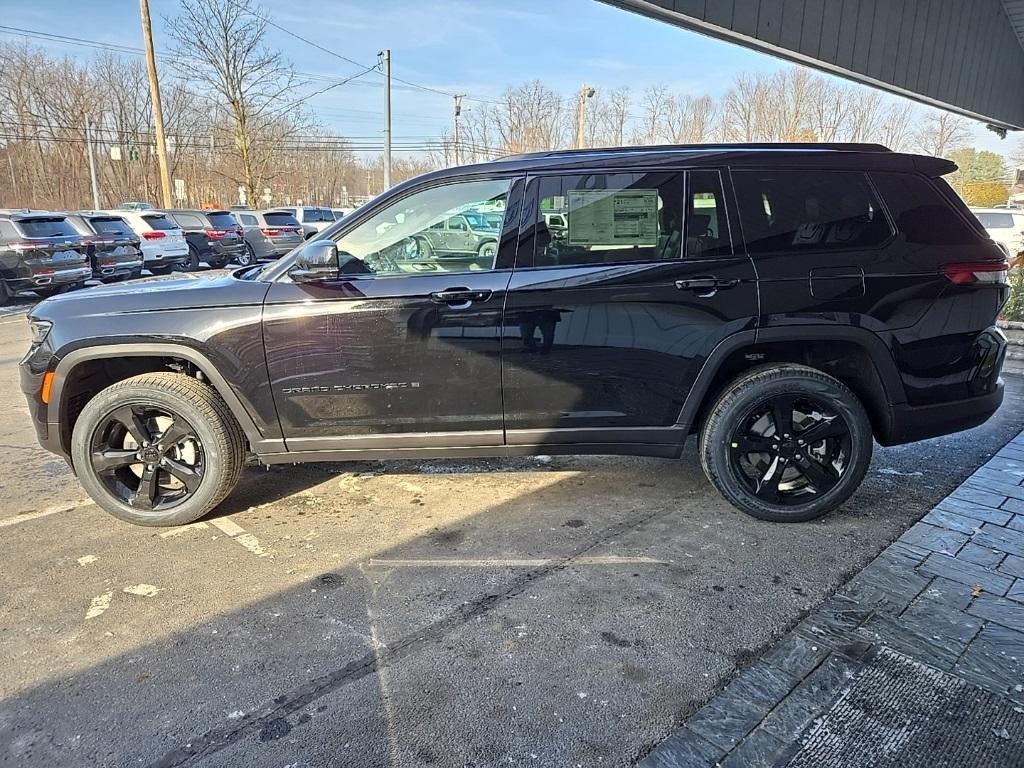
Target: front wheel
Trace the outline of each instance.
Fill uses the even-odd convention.
[[[737,508],[757,518],[775,522],[801,522],[817,518],[841,506],[859,488],[872,454],[872,431],[867,415],[858,398],[842,382],[811,367],[784,364],[752,370],[729,385],[717,400],[706,419],[701,435],[700,454],[706,475],[727,500]]]
[[[478,256],[483,259],[493,260],[497,253],[497,243],[492,241],[484,243],[478,248]]]
[[[73,429],[71,454],[81,484],[98,506],[118,518],[138,525],[163,526],[188,524],[208,513],[228,495],[240,478],[245,456],[244,436],[229,409],[214,389],[202,382],[179,373],[162,372],[139,375],[111,385],[92,398],[82,411]]]
[[[200,257],[197,249],[190,245],[189,248],[188,269],[191,271],[197,271],[200,266]]]

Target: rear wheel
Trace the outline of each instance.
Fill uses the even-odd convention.
[[[185,375],[173,373],[153,373],[136,376],[105,388],[88,402],[76,422],[72,438],[72,458],[81,483],[95,503],[117,518],[136,524],[154,526],[182,525],[196,520],[215,508],[230,492],[240,479],[245,453],[244,436],[226,404],[210,386]]]
[[[38,295],[43,298],[47,298],[66,293],[72,289],[72,285],[62,285],[58,286],[44,287],[34,289],[37,294]]]
[[[797,522],[815,519],[841,506],[859,487],[872,455],[872,434],[869,420],[858,398],[841,382],[817,370],[800,365],[781,365],[757,369],[737,379],[721,394],[707,417],[701,436],[700,456],[707,476],[728,501],[741,510],[760,519],[777,522]]]
[[[188,251],[189,249],[188,269],[192,271],[198,270],[200,266],[200,258],[198,250],[193,247],[194,246],[189,245]]]
[[[497,252],[497,242],[488,242],[481,245],[478,250],[478,254],[481,259],[488,259],[493,260]]]
[[[244,252],[235,260],[240,266],[245,267],[252,265],[256,260],[255,254],[253,249],[249,243],[246,243]]]
[[[172,266],[165,265],[163,266],[157,266],[149,267],[150,272],[155,275],[166,275],[170,274],[172,270]]]

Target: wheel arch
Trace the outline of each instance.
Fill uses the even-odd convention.
[[[57,430],[60,437],[61,448],[67,453],[70,447],[70,438],[77,415],[94,394],[95,387],[84,383],[99,371],[105,372],[98,381],[105,386],[139,373],[169,370],[175,370],[175,365],[186,365],[195,370],[223,399],[245,435],[252,450],[259,452],[260,447],[271,443],[277,445],[283,441],[264,438],[247,410],[211,360],[199,351],[185,345],[171,343],[145,344],[122,343],[79,348],[62,357],[56,367],[50,399],[47,409],[47,421],[51,430]],[[110,376],[111,362],[121,372]]]
[[[750,368],[772,363],[798,363],[818,369],[842,381],[859,397],[869,416],[875,436],[884,444],[893,430],[893,406],[905,402],[904,388],[893,358],[882,339],[869,330],[848,326],[807,325],[798,327],[778,327],[739,332],[721,341],[709,355],[685,400],[677,423],[691,431],[699,428],[708,410],[728,383]]]

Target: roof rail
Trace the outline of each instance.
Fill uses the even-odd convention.
[[[875,143],[813,142],[763,142],[759,143],[709,143],[658,145],[641,145],[579,149],[555,150],[513,154],[497,158],[501,160],[507,160],[567,156],[586,154],[621,154],[644,153],[696,151],[761,150],[812,150],[841,151],[867,153],[888,153],[893,150],[883,145]]]

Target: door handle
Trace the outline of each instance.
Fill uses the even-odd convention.
[[[475,301],[487,301],[492,295],[492,290],[472,290],[464,288],[454,288],[431,293],[430,298],[433,302],[457,307],[460,306],[468,306]]]
[[[714,296],[720,290],[732,288],[738,285],[740,281],[737,279],[720,279],[713,277],[696,277],[698,278],[684,279],[675,281],[675,287],[680,290],[686,290],[695,292],[699,297],[706,298]]]

